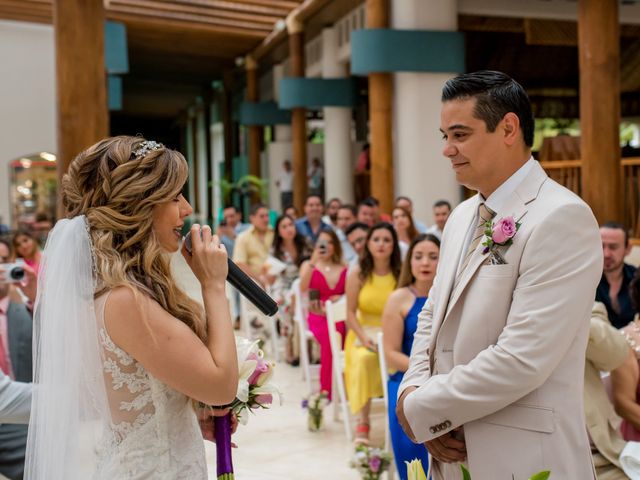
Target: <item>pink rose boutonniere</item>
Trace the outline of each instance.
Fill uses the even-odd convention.
[[[494,250],[500,246],[507,246],[511,245],[516,234],[521,225],[519,222],[516,222],[513,216],[509,216],[502,218],[496,222],[490,221],[485,224],[485,240],[482,244],[486,247],[483,251],[484,254]]]

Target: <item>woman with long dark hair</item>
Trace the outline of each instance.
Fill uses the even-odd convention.
[[[280,334],[286,338],[285,351],[285,358],[288,363],[295,363],[298,354],[297,347],[295,326],[293,320],[294,307],[290,293],[292,283],[299,276],[300,266],[305,259],[309,257],[311,248],[305,237],[298,232],[295,227],[295,219],[285,214],[276,219],[274,238],[270,255],[285,266],[277,275],[268,277],[271,284],[270,294],[279,305]]]
[[[347,325],[349,329],[345,343],[345,381],[351,412],[358,415],[356,430],[356,443],[368,444],[370,427],[369,416],[371,398],[379,397],[383,395],[378,359],[376,336],[382,327],[382,313],[388,297],[396,287],[401,269],[401,259],[396,232],[391,224],[382,222],[373,226],[368,234],[365,248],[358,265],[350,271],[347,281]]]

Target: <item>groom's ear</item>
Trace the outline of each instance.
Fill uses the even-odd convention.
[[[512,112],[507,112],[503,118],[499,126],[501,128],[503,135],[503,139],[506,145],[510,146],[514,146],[518,141],[523,141],[523,137],[521,131],[519,118],[516,114]]]

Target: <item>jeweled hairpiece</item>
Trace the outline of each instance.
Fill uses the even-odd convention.
[[[150,152],[164,148],[163,144],[155,141],[149,140],[145,140],[133,151],[134,157],[138,159],[142,158]]]

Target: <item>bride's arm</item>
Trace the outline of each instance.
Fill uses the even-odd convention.
[[[190,397],[211,405],[226,405],[234,399],[237,391],[238,367],[234,336],[225,289],[225,281],[227,273],[227,257],[224,247],[220,247],[217,238],[211,239],[211,233],[205,229],[203,242],[196,235],[193,242],[193,257],[186,258],[201,283],[207,321],[208,337],[206,344],[184,323],[171,315],[156,302],[139,293],[135,295],[131,289],[124,287],[114,289],[110,295],[105,308],[105,324],[112,340],[133,357],[154,377]]]

